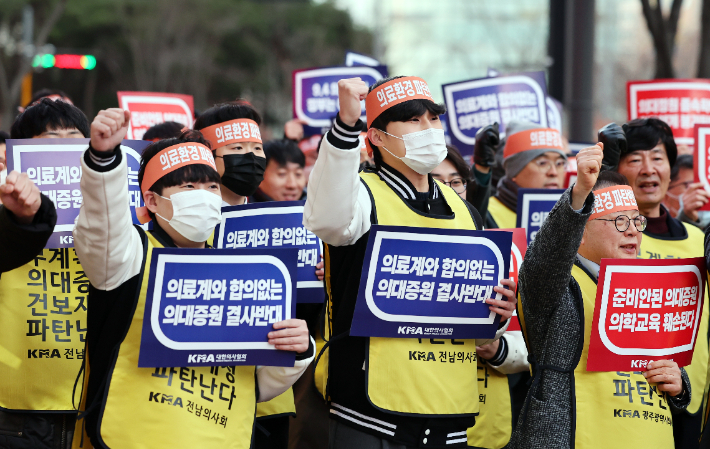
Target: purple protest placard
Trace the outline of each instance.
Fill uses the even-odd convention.
[[[342,79],[359,77],[370,86],[387,75],[387,66],[372,67],[368,66],[354,66],[352,67],[331,67],[297,70],[293,72],[293,117],[307,122],[304,126],[304,132],[306,136],[317,134],[323,134],[330,128],[339,108],[338,99],[338,81]],[[365,120],[365,102],[362,100],[362,119]]]
[[[442,86],[447,112],[448,129],[453,143],[463,155],[467,156],[473,153],[476,132],[483,127],[498,121],[500,125],[501,138],[505,136],[505,125],[513,119],[537,123],[544,127],[548,127],[548,115],[546,101],[547,96],[543,72],[532,72],[513,75],[484,78],[448,84]]]
[[[138,365],[144,367],[255,365],[294,366],[295,352],[278,350],[268,343],[268,333],[272,331],[275,323],[295,317],[296,287],[296,248],[252,250],[156,248],[152,254]]]
[[[38,187],[40,191],[52,200],[57,211],[57,222],[54,231],[45,248],[69,248],[74,246],[72,232],[83,201],[80,184],[82,170],[81,159],[88,146],[89,139],[48,139],[10,139],[6,140],[8,169],[26,173]],[[127,160],[128,170],[128,180],[133,223],[139,224],[134,209],[143,205],[138,182],[138,174],[141,153],[151,142],[147,141],[123,140],[121,147]]]

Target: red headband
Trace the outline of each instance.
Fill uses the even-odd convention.
[[[418,77],[402,77],[386,82],[369,92],[366,98],[366,108],[367,124],[369,128],[373,121],[384,111],[396,105],[409,100],[420,99],[433,101],[431,93],[426,82],[422,79]]]
[[[504,159],[521,152],[529,150],[544,149],[557,150],[565,152],[562,141],[561,133],[558,130],[549,128],[537,128],[539,129],[525,130],[509,135],[505,144],[504,153]]]
[[[203,135],[211,144],[213,150],[226,145],[239,142],[249,142],[262,143],[260,131],[258,124],[254,121],[250,119],[235,119],[204,128],[200,130]]]
[[[593,193],[595,198],[593,212],[589,219],[592,220],[611,213],[623,211],[638,210],[637,204],[633,190],[630,186],[622,185],[617,185],[599,190]]]

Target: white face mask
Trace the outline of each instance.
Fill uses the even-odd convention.
[[[173,216],[170,221],[157,214],[170,224],[172,228],[188,240],[199,243],[207,240],[221,220],[221,210],[222,200],[221,196],[203,189],[194,189],[173,194],[170,198],[160,197],[172,202],[173,210]]]
[[[401,138],[382,131],[386,134],[404,141],[405,151],[405,156],[399,157],[395,155],[383,146],[386,151],[406,164],[409,168],[422,175],[428,174],[436,168],[446,157],[447,151],[444,130],[435,128],[430,128],[425,130],[412,133],[404,134]]]

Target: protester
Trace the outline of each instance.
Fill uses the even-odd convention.
[[[150,141],[154,142],[163,139],[179,137],[184,127],[182,124],[172,121],[165,122],[154,125],[144,132],[142,140]]]
[[[15,268],[0,275],[0,303],[4,308],[0,329],[0,350],[7,355],[0,364],[0,446],[6,448],[56,448],[62,442],[70,441],[76,416],[71,398],[76,377],[82,362],[77,343],[86,329],[86,294],[89,286],[83,282],[83,270],[72,248],[55,248],[43,249],[56,221],[55,207],[47,197],[43,197],[31,224],[21,226],[22,239],[14,239],[11,233],[0,238],[9,242],[10,248],[21,248],[22,260],[10,261],[8,268]],[[57,137],[89,137],[89,125],[87,119],[79,109],[68,103],[42,99],[17,116],[11,128],[11,138],[18,139]],[[0,188],[9,194],[13,183],[24,185],[22,192],[35,194],[36,189],[25,175],[9,173],[6,185]],[[8,207],[15,211],[17,203],[5,194],[0,194],[0,201],[9,201]],[[55,356],[41,359],[32,357],[40,348]],[[10,214],[3,210],[2,215],[7,218]],[[54,180],[54,172],[46,177]]]
[[[490,198],[487,210],[486,228],[515,228],[516,222],[518,188],[543,189],[562,189],[564,184],[567,158],[559,131],[553,129],[541,128],[535,123],[513,120],[506,125],[507,136],[503,146],[503,165],[506,175],[498,182],[496,195]],[[493,166],[492,160],[485,160],[489,167]],[[477,166],[483,165],[476,161]],[[486,188],[487,184],[481,184]]]
[[[707,212],[701,212],[699,209],[705,205],[710,197],[703,184],[694,182],[693,158],[692,154],[680,154],[677,159],[671,170],[671,179],[663,204],[668,210],[672,217],[675,217],[682,221],[703,229],[708,225],[708,219]]]
[[[8,272],[28,263],[41,252],[52,233],[57,219],[54,204],[45,196],[40,193],[38,189],[26,174],[13,171],[4,182],[0,183],[0,245],[0,273]],[[2,427],[2,415],[0,415],[0,427]],[[0,276],[0,288],[2,288],[2,280]]]
[[[608,148],[619,155],[617,171],[626,177],[634,191],[640,213],[647,217],[648,223],[640,246],[639,257],[645,259],[684,258],[703,256],[703,233],[699,229],[672,216],[662,203],[667,194],[671,178],[671,170],[676,162],[677,151],[671,128],[663,121],[653,118],[633,120],[622,126],[624,132],[611,128],[605,134],[610,134]],[[707,306],[703,310],[691,365],[685,367],[696,394],[687,409],[673,419],[676,448],[696,448],[701,429],[701,414],[702,393],[705,389],[708,363],[708,324],[709,312]],[[692,200],[685,212],[693,214],[701,204],[703,200]],[[707,199],[707,194],[701,189],[695,189],[688,197]],[[613,166],[615,162],[611,161],[607,165]]]
[[[307,180],[304,174],[305,156],[296,143],[288,139],[267,141],[263,148],[266,158],[266,168],[263,179],[253,197],[254,202],[275,201],[294,201],[306,199],[304,189]]]
[[[197,120],[195,126],[210,143],[215,160],[217,169],[222,181],[222,207],[236,206],[246,204],[249,196],[254,194],[264,177],[264,171],[267,165],[260,133],[261,118],[257,111],[246,101],[238,101],[216,105],[203,113]],[[289,425],[290,417],[295,415],[295,405],[293,391],[289,390],[270,401],[257,404],[257,430],[254,443],[254,449],[287,449],[289,441]],[[231,130],[240,129],[239,136],[231,131],[231,139],[226,137],[226,133],[221,132],[226,128]]]
[[[454,146],[447,145],[447,153],[446,157],[431,173],[432,177],[443,184],[453,189],[462,199],[466,199],[467,186],[472,180],[471,170],[468,166],[459,152]]]
[[[381,80],[369,88],[360,78],[339,80],[339,113],[333,126],[321,143],[320,153],[310,177],[308,197],[304,214],[304,224],[326,243],[326,278],[330,331],[328,390],[331,404],[330,447],[339,449],[380,447],[401,448],[415,446],[458,448],[467,446],[466,430],[474,424],[479,405],[477,383],[469,381],[478,372],[467,365],[446,364],[445,376],[438,376],[421,364],[407,362],[408,350],[426,351],[435,344],[438,352],[451,342],[432,340],[348,337],[371,224],[469,229],[482,229],[480,215],[451,189],[435,182],[430,174],[445,158],[446,148],[439,116],[446,110],[423,93],[380,110],[376,94],[395,83],[408,82],[426,86],[423,80],[413,77],[395,77]],[[360,120],[362,99],[367,101],[368,143],[372,148],[377,169],[358,174],[360,157],[358,138],[363,126]],[[504,317],[496,339],[504,332],[515,303],[511,281],[505,279],[494,289],[509,301],[486,300],[492,310]],[[456,340],[458,351],[474,351],[476,342],[471,340]]]
[[[644,373],[630,372],[589,372],[586,367],[600,264],[603,258],[635,259],[641,242],[642,232],[647,222],[636,205],[620,206],[609,212],[595,212],[595,197],[592,192],[630,189],[622,175],[611,172],[600,173],[603,158],[602,144],[582,150],[577,156],[578,176],[576,184],[565,192],[551,212],[528,249],[520,271],[519,284],[520,306],[518,310],[530,355],[534,378],[511,443],[511,448],[573,447],[578,448],[625,448],[634,446],[671,449],[674,444],[673,429],[663,420],[636,419],[645,411],[657,411],[656,402],[664,414],[685,409],[691,400],[691,385],[686,373],[674,361],[664,360],[649,362]],[[659,401],[631,401],[631,396],[615,394],[609,388],[618,380],[657,395]],[[635,411],[623,416],[614,412],[618,409]]]
[[[167,447],[231,447],[248,448],[251,442],[256,402],[266,401],[284,392],[302,373],[314,357],[313,341],[309,341],[305,321],[294,319],[275,323],[273,332],[269,333],[269,343],[280,349],[298,352],[294,368],[241,366],[232,368],[206,367],[176,368],[199,378],[206,377],[236,385],[235,399],[229,406],[212,392],[211,407],[228,421],[231,429],[228,433],[208,420],[195,420],[178,407],[166,407],[162,404],[145,405],[154,390],[176,397],[186,394],[179,383],[157,374],[160,369],[138,368],[138,358],[147,288],[149,262],[153,247],[205,248],[205,242],[220,219],[220,178],[211,159],[190,159],[187,164],[164,173],[159,164],[159,157],[178,145],[190,142],[209,155],[208,143],[198,132],[186,131],[177,138],[161,140],[147,147],[143,153],[138,178],[146,207],[153,221],[153,231],[147,232],[133,226],[128,205],[127,164],[119,145],[127,131],[130,114],[119,108],[100,111],[92,124],[90,145],[82,160],[82,190],[84,201],[74,233],[77,250],[92,285],[88,340],[88,379],[84,393],[87,407],[85,429],[93,447],[134,447],[159,445]]]

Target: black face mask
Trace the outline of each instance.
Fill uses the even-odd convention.
[[[246,154],[229,154],[222,156],[225,168],[225,171],[221,178],[223,185],[236,194],[242,196],[251,196],[257,189],[262,181],[266,166],[266,158],[257,156],[253,153]]]

